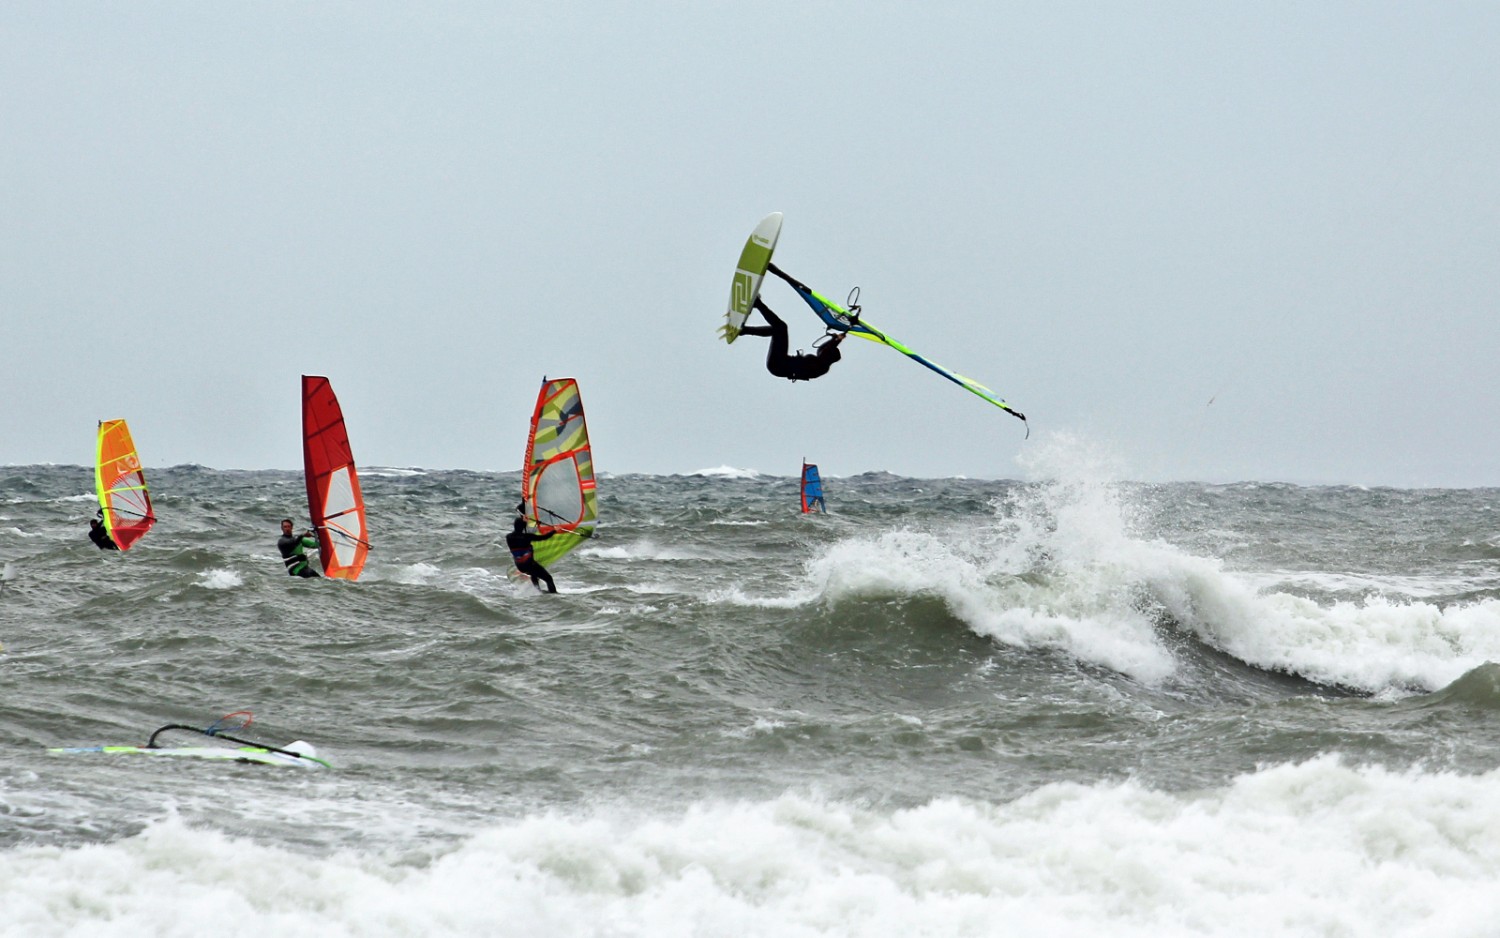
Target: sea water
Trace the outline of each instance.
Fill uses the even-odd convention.
[[[545,596],[512,575],[502,541],[519,486],[516,473],[364,469],[373,552],[358,583],[287,578],[275,548],[282,516],[306,517],[300,473],[175,467],[148,472],[160,523],[129,553],[99,552],[86,538],[93,478],[80,466],[0,468],[0,935],[1035,936],[1500,935],[1500,490],[1392,490],[1262,484],[1128,484],[1075,468],[1042,467],[1031,482],[824,474],[829,514],[800,515],[796,478],[725,468],[685,476],[605,475],[599,482],[600,536],[553,566],[560,595]],[[244,734],[276,745],[303,738],[335,767],[318,770],[47,751],[51,746],[140,745],[163,723],[202,725],[242,708],[257,715]]]

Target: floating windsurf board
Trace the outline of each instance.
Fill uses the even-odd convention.
[[[251,763],[279,766],[299,766],[305,768],[330,768],[329,763],[318,757],[312,745],[300,740],[288,744],[279,751],[255,746],[232,747],[188,747],[154,748],[131,746],[107,746],[54,748],[48,751],[68,754],[91,753],[147,755]]]

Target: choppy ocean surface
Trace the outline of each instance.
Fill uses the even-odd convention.
[[[722,469],[689,476],[602,477],[600,538],[553,566],[561,594],[548,597],[513,579],[501,540],[520,484],[515,473],[363,469],[374,551],[359,583],[289,579],[274,549],[281,516],[306,517],[300,473],[180,467],[149,471],[160,524],[129,554],[101,553],[85,537],[94,502],[90,469],[0,467],[0,935],[1033,936],[1500,935],[1500,490],[1373,490],[1282,485],[1126,484],[1076,473],[1030,482],[825,476],[830,515],[799,515],[795,479]],[[165,723],[203,725],[240,708],[257,714],[246,734],[276,744],[304,738],[335,766],[327,771],[49,751],[48,747],[135,744]]]

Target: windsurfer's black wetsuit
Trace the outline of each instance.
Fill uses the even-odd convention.
[[[533,585],[540,589],[540,580],[546,583],[548,592],[553,593],[557,592],[552,576],[535,558],[532,546],[533,542],[550,538],[554,532],[543,535],[536,535],[523,531],[512,531],[506,535],[506,543],[518,570],[531,578]]]
[[[111,539],[104,525],[98,519],[90,519],[89,539],[101,550],[119,550],[118,546]]]
[[[310,532],[303,535],[285,534],[280,537],[277,545],[289,575],[306,578],[317,578],[321,575],[312,569],[304,552],[306,548],[318,548],[318,542]]]
[[[769,307],[757,299],[754,308],[760,312],[769,325],[762,327],[742,326],[738,333],[743,335],[769,336],[771,340],[766,361],[767,370],[775,376],[794,381],[815,379],[827,373],[833,364],[842,359],[837,347],[843,336],[837,336],[820,347],[811,355],[801,353],[789,354],[789,342],[787,326]]]

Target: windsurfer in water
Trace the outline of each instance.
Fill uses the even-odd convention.
[[[282,532],[277,545],[289,575],[306,578],[317,578],[321,575],[311,568],[305,553],[306,548],[318,548],[318,542],[311,529],[300,536],[293,534],[293,520],[285,519],[281,522]]]
[[[532,546],[534,542],[552,537],[554,532],[543,535],[532,534],[526,531],[527,523],[525,517],[518,517],[514,522],[513,531],[506,535],[506,543],[517,568],[521,573],[530,577],[534,587],[541,589],[540,582],[545,581],[549,593],[557,593],[553,577],[535,558]]]
[[[838,332],[826,337],[812,354],[797,353],[789,355],[789,341],[787,325],[757,297],[754,306],[770,325],[764,326],[741,326],[739,335],[769,336],[771,340],[765,365],[772,375],[794,381],[809,380],[823,376],[842,358],[838,348],[846,333]]]
[[[90,522],[89,538],[100,550],[115,550],[119,549],[110,537],[107,529],[102,522],[103,516],[103,509],[101,508]]]

